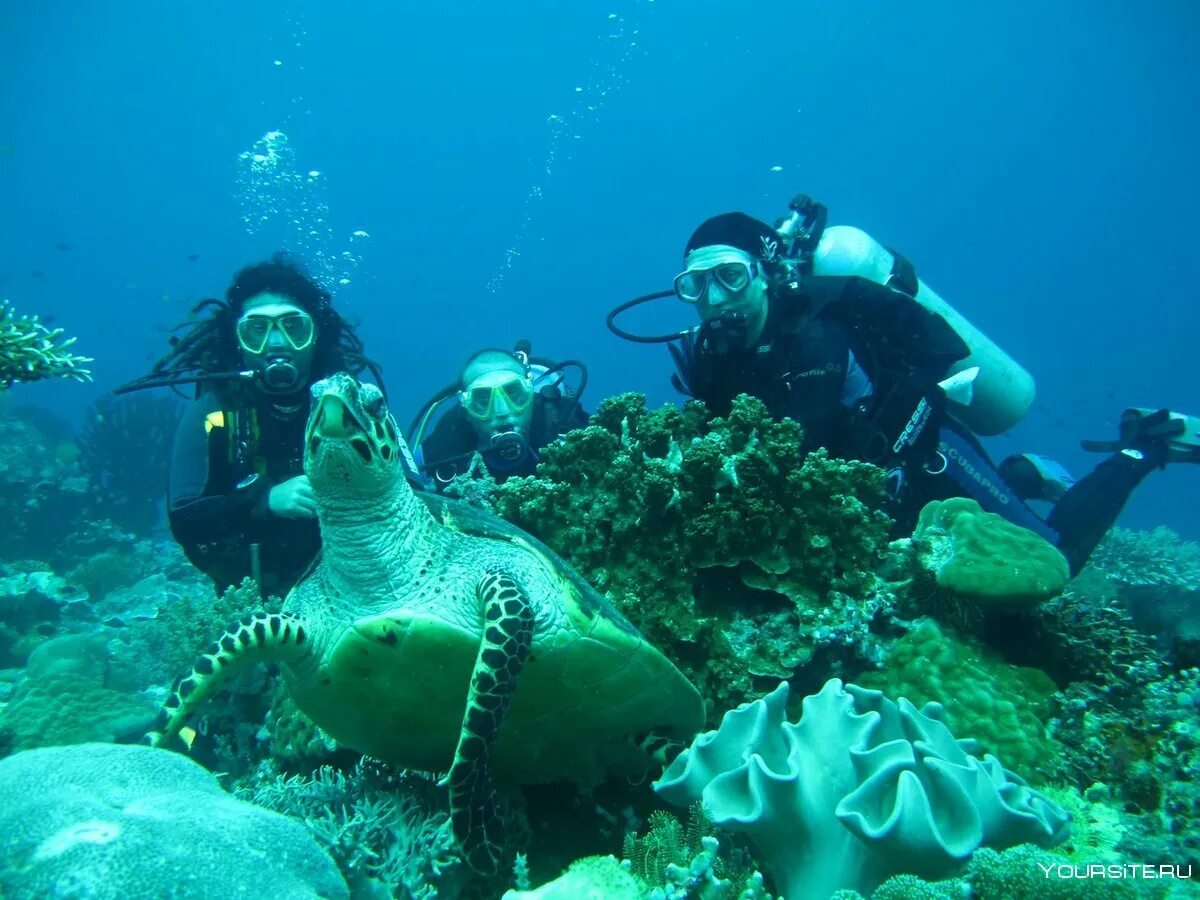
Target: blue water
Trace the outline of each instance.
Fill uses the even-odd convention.
[[[1125,405],[1166,405],[1200,414],[1194,366],[1200,315],[1192,265],[1199,239],[1200,177],[1195,167],[1200,81],[1187,57],[1200,36],[1200,7],[1191,2],[834,2],[383,3],[77,3],[0,5],[0,292],[24,311],[55,315],[95,360],[96,383],[17,386],[20,401],[49,405],[74,422],[98,394],[142,373],[166,348],[164,328],[183,318],[191,301],[223,293],[233,271],[296,238],[279,217],[249,234],[238,158],[273,128],[286,132],[301,177],[329,211],[317,243],[334,259],[344,250],[361,259],[335,301],[359,320],[368,351],[384,364],[393,404],[404,422],[427,395],[448,381],[471,349],[529,338],[546,355],[583,357],[593,369],[587,400],[634,388],[661,402],[672,398],[665,350],[624,344],[604,330],[604,313],[623,298],[669,285],[690,229],[710,214],[739,208],[771,221],[800,190],[829,204],[832,222],[858,225],[912,258],[923,278],[1035,374],[1040,396],[1026,423],[990,444],[997,456],[1028,449],[1056,456],[1080,475],[1094,460],[1076,448],[1080,437],[1108,437]],[[1126,509],[1126,526],[1169,525],[1192,539],[1200,537],[1195,466],[1154,474]],[[689,310],[667,303],[640,322],[668,330],[690,323]]]

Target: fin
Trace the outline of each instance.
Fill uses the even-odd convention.
[[[949,401],[963,407],[970,406],[974,397],[974,383],[980,372],[980,366],[972,366],[952,375],[938,383]]]
[[[1031,453],[1012,454],[999,463],[997,470],[1003,479],[1022,500],[1038,500],[1053,503],[1063,496],[1076,482],[1073,476],[1058,462],[1050,458]]]
[[[189,717],[223,686],[251,665],[263,661],[278,661],[294,664],[311,653],[308,633],[297,616],[289,613],[270,614],[263,612],[246,616],[229,629],[200,656],[189,675],[177,680],[151,728],[142,740],[155,748],[177,735],[182,735],[189,748],[195,734],[184,725]]]
[[[1122,412],[1119,424],[1119,438],[1115,441],[1081,441],[1081,447],[1088,452],[1116,452],[1127,449],[1144,449],[1148,446],[1157,444],[1166,446],[1166,462],[1187,462],[1200,463],[1200,418],[1172,412],[1168,409],[1128,408]]]
[[[444,782],[449,784],[452,831],[470,867],[484,876],[498,871],[505,852],[505,831],[501,806],[493,784],[491,758],[503,719],[515,692],[519,675],[530,653],[533,625],[533,610],[527,595],[510,576],[492,573],[482,579],[477,588],[484,632],[471,681],[459,740],[453,763]]]

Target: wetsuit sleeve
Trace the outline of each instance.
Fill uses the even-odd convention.
[[[229,435],[225,427],[206,428],[206,417],[214,411],[211,398],[202,397],[192,404],[181,419],[173,446],[168,495],[168,517],[172,533],[182,545],[191,546],[248,534],[267,526],[271,515],[266,504],[270,486],[262,477],[246,488],[237,489],[234,474],[227,458]]]

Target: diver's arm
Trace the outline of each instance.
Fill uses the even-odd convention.
[[[201,397],[182,417],[173,446],[168,494],[168,517],[172,533],[181,544],[192,546],[245,535],[264,523],[270,515],[267,503],[270,486],[265,479],[259,478],[241,489],[232,483],[233,472],[226,459],[228,435],[224,427],[206,431],[205,420],[214,407],[210,397]]]

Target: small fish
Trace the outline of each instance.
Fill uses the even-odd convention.
[[[197,730],[189,726],[185,726],[179,730],[179,736],[189,750],[190,750],[197,736]]]
[[[46,276],[41,270],[35,270],[37,269],[31,271],[31,276],[41,280],[45,280]]]
[[[192,253],[187,256],[187,260],[190,262],[196,262],[199,258],[199,254],[195,253]]]
[[[58,242],[55,244],[55,248],[63,252],[69,252],[72,250],[72,246],[65,242]]]

